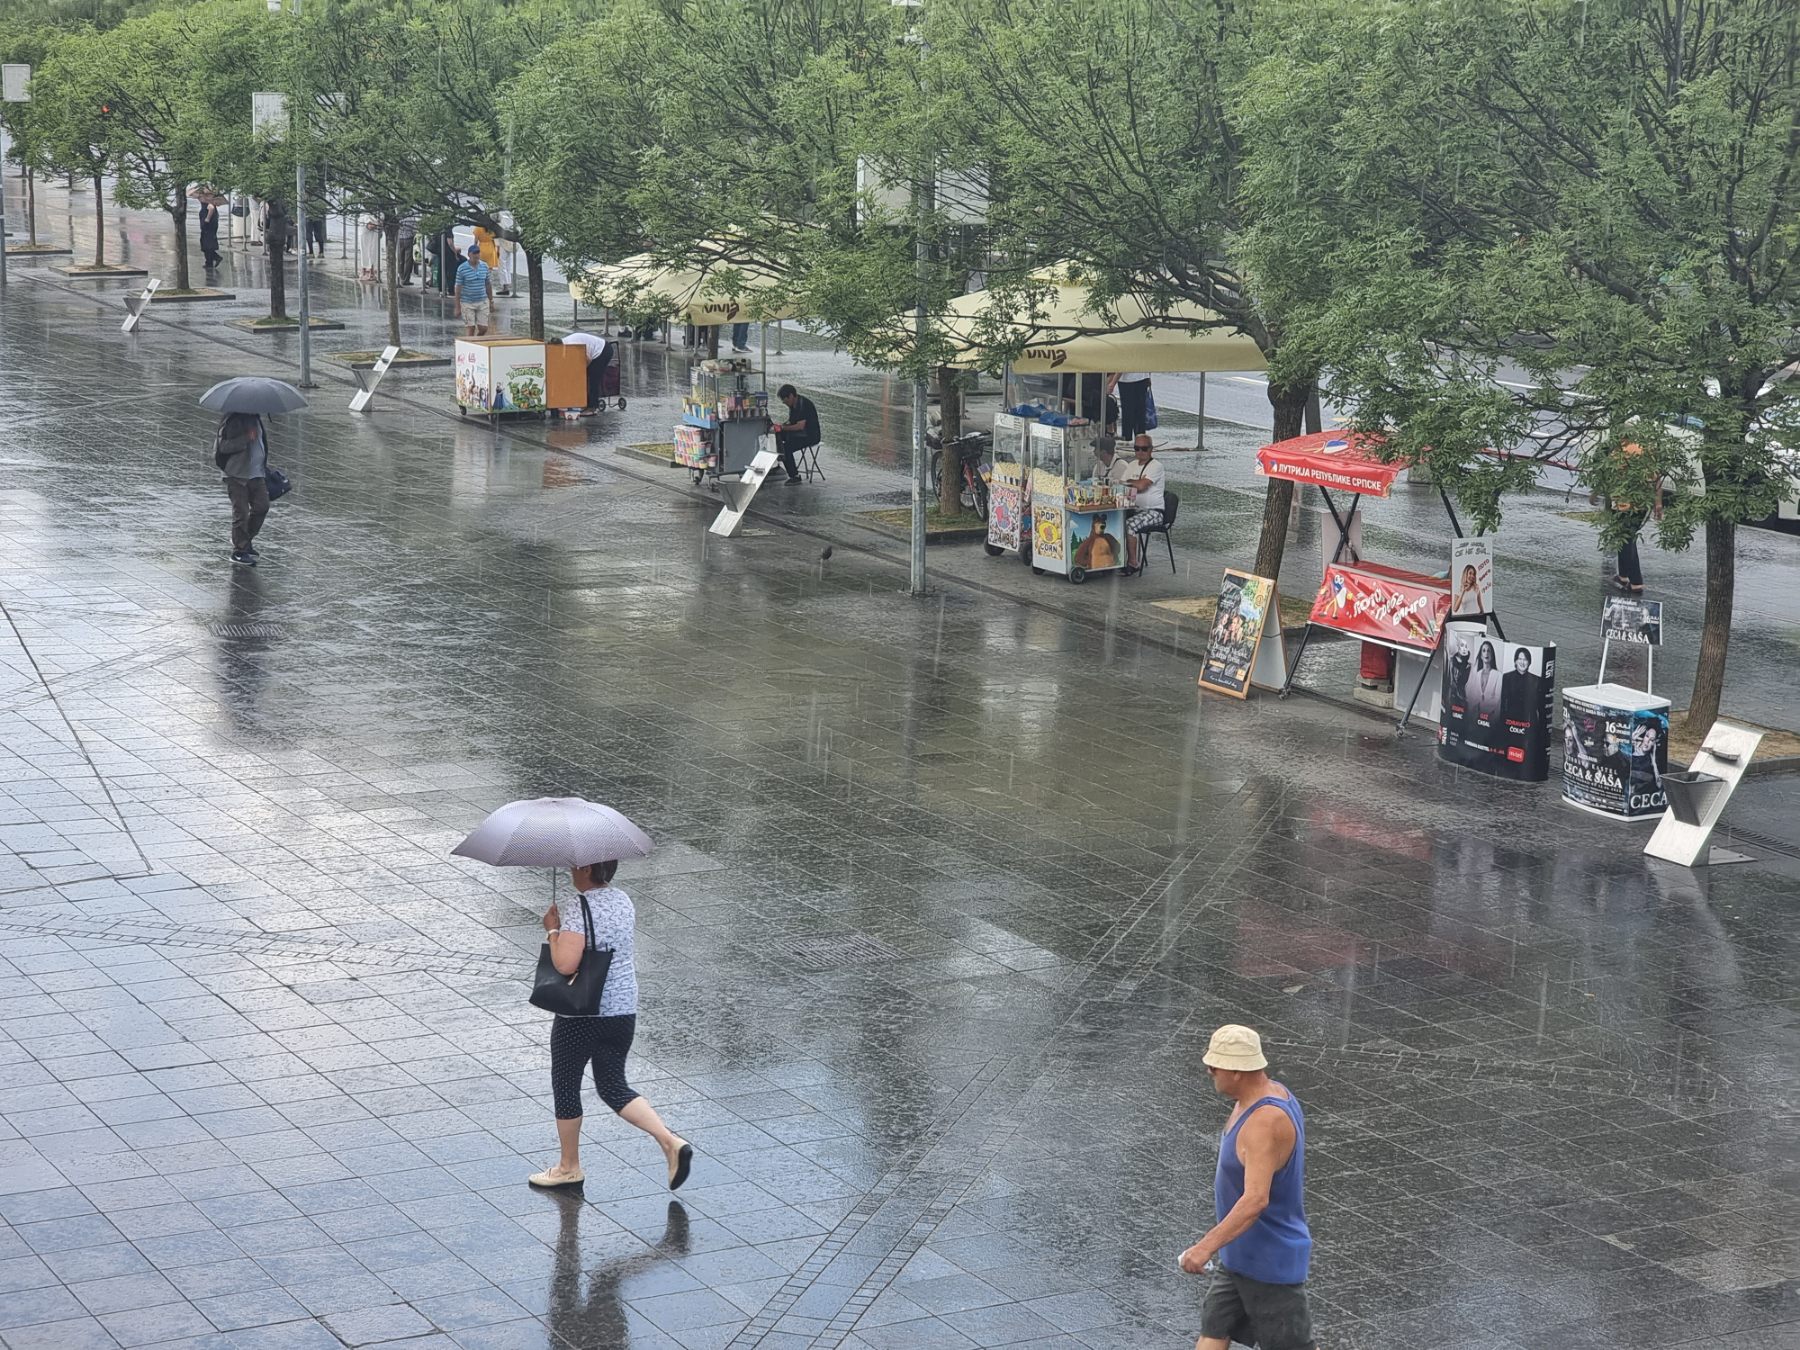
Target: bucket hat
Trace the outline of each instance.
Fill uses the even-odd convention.
[[[1234,1024],[1228,1024],[1218,1028],[1212,1035],[1202,1061],[1208,1066],[1229,1071],[1252,1072],[1266,1068],[1268,1064],[1257,1032],[1245,1026]]]

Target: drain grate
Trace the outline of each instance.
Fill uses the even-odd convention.
[[[276,638],[284,635],[285,630],[282,624],[260,621],[248,622],[218,622],[211,625],[211,631],[217,636],[224,638]]]
[[[814,973],[856,966],[901,960],[900,953],[876,940],[859,934],[845,933],[789,939],[779,942],[778,949],[802,971]]]

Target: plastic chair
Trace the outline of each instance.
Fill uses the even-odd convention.
[[[1176,521],[1179,508],[1179,495],[1172,491],[1166,491],[1163,524],[1144,530],[1140,536],[1140,575],[1147,564],[1148,538],[1160,533],[1164,538],[1168,553],[1172,573],[1177,572],[1170,533]]]

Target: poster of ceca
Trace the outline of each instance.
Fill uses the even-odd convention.
[[[1488,635],[1484,624],[1451,622],[1446,629],[1442,683],[1442,715],[1439,728],[1439,756],[1444,760],[1499,776],[1525,781],[1547,781],[1555,689],[1555,647],[1513,643]]]
[[[1630,817],[1658,814],[1668,806],[1663,779],[1668,769],[1669,718],[1666,710],[1607,708],[1566,697],[1565,702],[1563,791],[1566,798],[1611,815]]]

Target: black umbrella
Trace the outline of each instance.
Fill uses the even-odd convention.
[[[200,407],[223,413],[266,414],[284,413],[305,408],[308,403],[300,391],[288,383],[268,377],[238,377],[220,382],[208,390],[199,400]]]

